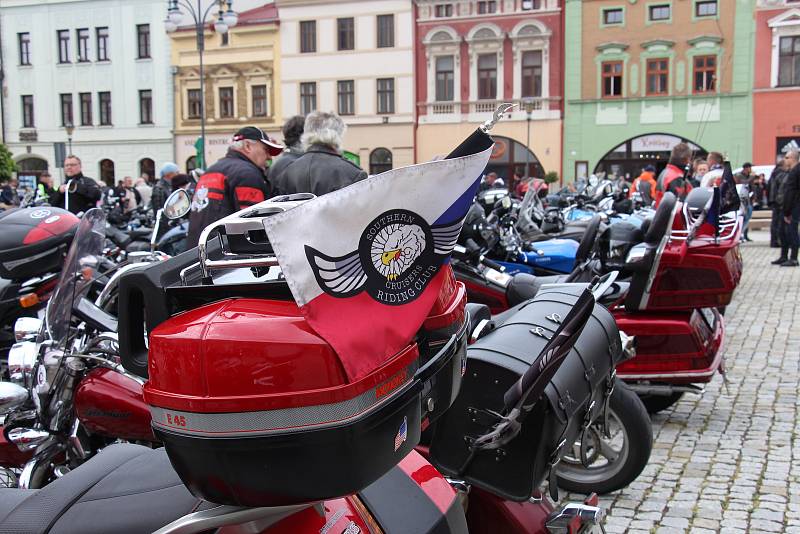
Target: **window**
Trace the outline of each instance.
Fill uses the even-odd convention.
[[[300,53],[311,53],[316,52],[316,21],[300,21]]]
[[[606,98],[622,97],[622,75],[623,63],[619,61],[607,62],[602,63],[602,96]]]
[[[382,173],[392,169],[392,152],[385,148],[377,148],[371,152],[369,160],[370,164],[370,175],[374,175]]]
[[[522,64],[521,83],[522,97],[542,97],[542,51],[525,51],[522,55]]]
[[[696,17],[717,16],[717,0],[699,0],[695,5],[695,13]]]
[[[31,50],[30,33],[18,33],[19,57],[19,65],[31,65]]]
[[[220,104],[219,115],[222,118],[232,118],[234,115],[234,102],[233,100],[234,96],[232,87],[223,87],[219,89],[219,106]]]
[[[699,93],[714,92],[716,88],[715,86],[716,72],[716,64],[717,60],[716,56],[699,56],[694,58],[694,93]]]
[[[253,116],[258,117],[265,117],[268,115],[267,106],[267,90],[266,85],[255,85],[251,87],[252,109]]]
[[[97,53],[97,61],[109,61],[109,52],[108,45],[109,33],[107,27],[100,27],[96,29]]]
[[[35,128],[34,114],[33,95],[21,95],[22,107],[22,128]]]
[[[337,20],[338,50],[354,50],[354,18],[339,18]]]
[[[653,6],[649,6],[649,21],[665,21],[670,19],[670,12],[671,10],[670,5],[657,5]]]
[[[489,14],[496,13],[497,9],[497,2],[494,0],[488,1],[479,1],[477,6],[478,10],[478,14]]]
[[[394,91],[394,78],[387,78],[385,79],[377,79],[377,93],[378,101],[377,112],[380,114],[390,114],[395,112]]]
[[[152,90],[140,90],[139,93],[140,120],[140,124],[153,124],[152,107]]]
[[[59,63],[70,63],[69,54],[69,42],[70,38],[69,34],[69,30],[58,30],[57,35],[59,46]]]
[[[338,99],[338,113],[341,115],[353,115],[355,111],[354,96],[354,80],[337,81]]]
[[[316,82],[305,82],[300,84],[300,100],[301,108],[300,112],[302,115],[306,115],[317,109],[316,86]]]
[[[111,92],[98,92],[99,102],[99,109],[100,113],[99,122],[100,125],[112,125]]]
[[[61,116],[61,126],[74,125],[73,118],[72,94],[60,94]]]
[[[453,4],[440,4],[435,6],[435,17],[439,18],[446,17],[453,17]]]
[[[89,29],[76,29],[77,49],[77,62],[89,62]]]
[[[497,93],[497,54],[478,55],[478,98],[481,100],[491,100],[496,99]]]
[[[377,48],[387,48],[394,47],[394,15],[377,15]]]
[[[189,89],[187,92],[187,108],[188,113],[187,118],[192,119],[200,119],[202,111],[201,98],[201,89]]]
[[[92,126],[92,93],[80,93],[79,96],[80,108],[81,126]]]
[[[441,56],[436,58],[436,88],[435,93],[436,101],[454,101],[454,56]]]
[[[220,35],[220,46],[224,47],[229,45],[229,32],[227,32]]]
[[[611,9],[603,9],[603,24],[608,25],[623,24],[624,20],[624,13],[622,8],[615,8]]]
[[[659,59],[649,59],[646,64],[647,74],[647,84],[646,91],[647,95],[664,95],[668,94],[668,86],[669,72],[668,59],[661,58]]]
[[[521,6],[522,10],[534,10],[541,9],[541,0],[522,0]]]
[[[795,86],[800,85],[800,36],[791,36],[789,37],[781,37],[779,47],[779,59],[778,86]]]
[[[138,53],[137,58],[140,59],[150,58],[150,28],[149,24],[141,24],[136,26],[137,30],[137,49]]]

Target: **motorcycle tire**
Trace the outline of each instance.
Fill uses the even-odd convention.
[[[596,461],[587,468],[582,464],[578,451],[580,444],[576,442],[572,458],[566,457],[555,467],[559,487],[567,491],[583,494],[597,493],[604,494],[619,490],[625,487],[638,477],[648,463],[652,447],[653,438],[650,418],[641,400],[623,381],[617,380],[609,404],[609,426],[611,427],[612,439],[607,442],[602,429],[604,417],[600,416],[587,433],[596,444],[588,448]],[[620,450],[616,450],[609,442],[619,444]],[[598,446],[598,440],[604,442]]]
[[[683,396],[683,392],[676,392],[669,395],[643,395],[640,397],[646,409],[649,414],[655,414],[664,410],[668,409],[678,402]]]

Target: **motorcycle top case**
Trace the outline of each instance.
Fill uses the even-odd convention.
[[[524,420],[519,434],[503,447],[495,450],[478,451],[469,462],[470,444],[478,437],[489,432],[498,421],[496,414],[502,411],[504,394],[532,364],[585,288],[585,284],[546,285],[535,298],[523,304],[496,329],[468,347],[467,368],[459,396],[448,412],[437,421],[431,447],[430,461],[446,475],[457,478],[511,500],[526,501],[547,477],[554,459],[572,450],[571,444],[579,437],[585,424],[601,414],[614,367],[623,359],[619,332],[611,312],[597,303],[589,320],[574,347],[555,374],[544,394]]]
[[[310,327],[293,301],[261,298],[229,298],[174,315],[157,326],[150,335],[149,376],[143,395],[151,410],[155,438],[163,442],[175,470],[193,494],[211,502],[249,507],[272,506],[312,502],[359,492],[391,469],[418,444],[423,419],[431,420],[448,408],[458,392],[466,359],[466,293],[462,285],[452,280],[444,289],[417,339],[380,367],[361,379],[350,382],[335,351]]]
[[[0,217],[0,277],[11,279],[29,278],[60,269],[65,253],[75,234],[79,220],[74,214],[62,209],[47,206],[42,207],[14,209],[3,212]]]

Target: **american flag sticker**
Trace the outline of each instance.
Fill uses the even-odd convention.
[[[397,434],[396,434],[394,442],[394,451],[396,452],[405,441],[406,441],[408,428],[407,421],[407,417],[404,417],[403,421],[401,424]]]

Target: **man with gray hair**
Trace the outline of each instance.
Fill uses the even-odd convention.
[[[312,193],[318,196],[343,188],[367,177],[366,173],[356,165],[342,157],[342,140],[347,127],[337,114],[316,111],[309,114],[305,121],[302,142],[306,152],[287,167],[282,173],[278,192],[282,194]]]
[[[798,235],[798,225],[800,221],[800,153],[796,150],[790,150],[785,157],[789,171],[783,186],[783,219],[781,237],[782,250],[781,257],[771,263],[786,267],[798,267],[798,249],[800,249],[800,235]]]

